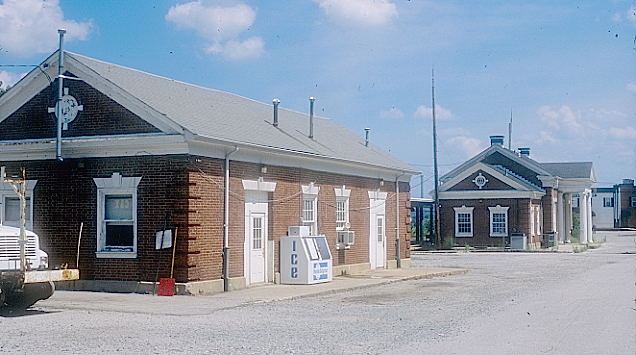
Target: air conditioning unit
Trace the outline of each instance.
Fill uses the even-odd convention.
[[[349,249],[351,245],[353,245],[355,241],[355,232],[353,231],[338,231],[337,234],[337,240],[336,238],[337,245],[337,249]]]

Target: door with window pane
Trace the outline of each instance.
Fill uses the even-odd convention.
[[[267,241],[267,234],[265,214],[259,213],[252,213],[250,217],[250,229],[249,233],[250,255],[250,283],[260,283],[265,282],[265,245]]]

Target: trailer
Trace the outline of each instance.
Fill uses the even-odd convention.
[[[53,295],[56,281],[69,281],[79,279],[79,269],[49,269],[48,254],[40,248],[40,239],[38,235],[31,231],[26,230],[25,226],[26,222],[26,196],[25,192],[26,186],[25,170],[22,169],[22,178],[6,178],[5,167],[0,168],[0,182],[11,183],[20,201],[20,228],[0,225],[0,308],[9,307],[19,309],[26,309],[40,300],[46,299]]]

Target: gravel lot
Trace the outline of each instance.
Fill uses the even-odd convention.
[[[143,295],[119,295],[59,292],[50,300],[40,303],[24,315],[0,317],[0,352],[17,353],[161,353],[183,351],[195,353],[349,353],[564,354],[636,354],[636,233],[606,233],[608,242],[601,248],[578,254],[546,253],[473,253],[413,255],[413,265],[431,267],[462,267],[472,269],[467,274],[442,278],[399,282],[388,285],[296,300],[244,305],[237,307],[218,307],[231,293],[222,296],[161,298]],[[73,301],[58,302],[56,297]]]

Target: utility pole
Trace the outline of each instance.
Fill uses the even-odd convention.
[[[440,227],[439,204],[439,182],[438,171],[437,148],[436,120],[435,110],[434,69],[432,69],[432,108],[433,130],[433,149],[434,171],[434,183],[435,187],[434,192],[434,207],[435,229],[435,237],[436,245],[437,249],[441,249],[442,245],[442,238],[440,234]]]

